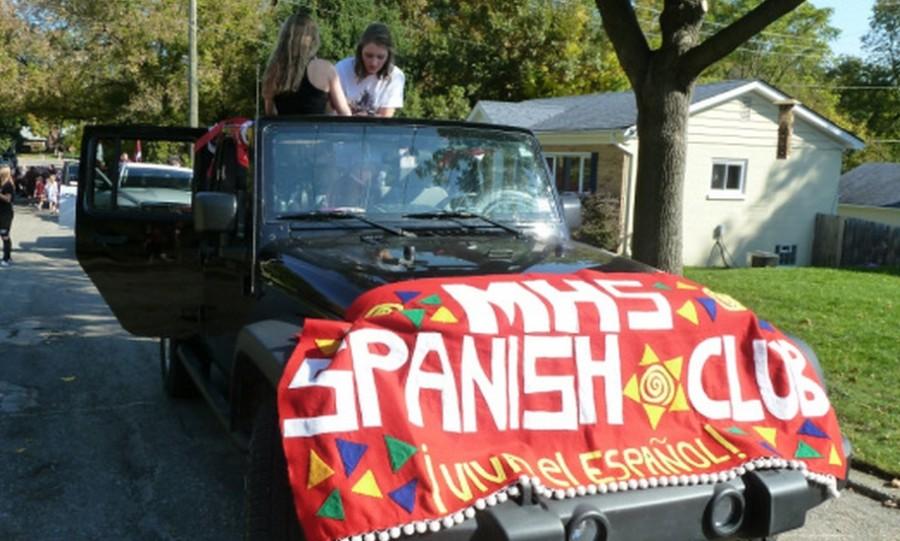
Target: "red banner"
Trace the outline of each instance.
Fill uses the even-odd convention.
[[[309,541],[335,539],[373,533],[383,538],[451,527],[474,515],[474,510],[506,500],[522,484],[536,486],[545,496],[559,498],[665,486],[723,482],[754,468],[795,468],[835,492],[836,478],[845,476],[845,460],[837,421],[818,376],[800,348],[767,322],[759,319],[734,300],[679,277],[665,274],[606,274],[587,270],[568,275],[538,274],[428,279],[384,285],[360,296],[348,310],[348,322],[308,320],[279,385],[279,409],[285,453],[298,513]]]

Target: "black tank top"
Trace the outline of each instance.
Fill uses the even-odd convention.
[[[274,96],[274,102],[279,115],[302,115],[325,114],[329,93],[321,90],[313,85],[308,78],[308,73],[304,73],[304,76],[297,90],[290,92],[282,93]]]

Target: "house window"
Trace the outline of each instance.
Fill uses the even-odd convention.
[[[744,187],[746,168],[746,160],[713,160],[712,175],[710,187],[710,196],[715,197],[719,196],[730,197],[742,197],[744,193]]]
[[[775,252],[779,257],[779,265],[796,265],[797,244],[792,245],[775,245]]]
[[[550,173],[555,180],[558,192],[571,192],[582,193],[591,191],[590,181],[591,171],[591,153],[568,153],[564,154],[546,153],[545,155]]]

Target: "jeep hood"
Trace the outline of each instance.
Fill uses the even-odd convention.
[[[362,236],[356,231],[343,234],[278,240],[261,247],[258,258],[260,279],[266,292],[275,289],[275,294],[287,294],[306,307],[308,313],[333,318],[343,318],[346,308],[362,293],[377,286],[396,281],[445,276],[461,276],[542,272],[565,273],[587,268],[610,272],[648,272],[653,268],[588,245],[567,240],[543,240],[528,236],[499,235],[414,237]]]

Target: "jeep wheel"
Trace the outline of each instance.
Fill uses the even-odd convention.
[[[246,498],[245,503],[246,541],[300,541],[304,539],[295,511],[293,497],[289,483],[285,458],[281,442],[275,398],[267,401],[259,408],[253,426],[249,449],[249,463],[245,482]]]
[[[176,340],[169,338],[160,338],[160,363],[162,380],[164,389],[167,395],[174,398],[189,398],[195,396],[197,392],[196,387],[190,376],[181,361],[175,354]]]

